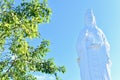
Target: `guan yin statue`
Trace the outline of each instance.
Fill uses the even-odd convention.
[[[110,46],[104,34],[101,29],[97,27],[95,17],[92,10],[88,9],[85,15],[85,27],[81,30],[78,38],[76,47],[78,55],[78,63],[80,67],[81,80],[111,80],[110,75],[110,65],[111,63],[109,54],[110,48]]]

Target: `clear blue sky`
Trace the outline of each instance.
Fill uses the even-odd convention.
[[[67,70],[65,74],[60,74],[63,80],[80,80],[80,72],[79,68],[77,64],[77,54],[75,48],[76,40],[80,31],[84,26],[84,14],[87,9],[93,9],[94,13],[96,17],[97,25],[102,29],[106,36],[111,46],[110,54],[112,62],[111,72],[112,80],[119,80],[120,78],[120,0],[49,0],[48,6],[49,5],[52,9],[53,13],[51,17],[51,21],[50,24],[44,24],[39,26],[42,37],[50,40],[51,42],[51,47],[50,45],[51,51],[52,52],[48,53],[49,56],[47,57],[54,57],[55,61],[58,65],[65,65],[65,66]],[[32,43],[35,44],[39,43],[39,41],[37,40]]]

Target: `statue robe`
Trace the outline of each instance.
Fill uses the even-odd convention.
[[[91,10],[88,10],[86,16],[87,14],[87,19],[89,19],[90,20],[85,20],[90,22],[86,22],[86,24],[82,31],[80,33],[77,41],[77,45],[76,49],[77,47],[78,56],[80,59],[79,63],[81,76],[81,80],[111,80],[110,77],[110,58],[109,53],[110,47],[108,42],[104,34],[101,29],[99,29],[96,25],[95,18]],[[88,18],[93,18],[91,19]]]

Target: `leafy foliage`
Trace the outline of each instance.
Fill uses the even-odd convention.
[[[48,23],[50,20],[51,13],[52,13],[50,8],[47,5],[47,0],[42,0],[44,1],[39,2],[39,0],[32,0],[28,1],[22,0],[22,3],[19,5],[15,7],[14,2],[14,0],[0,0],[0,80],[36,80],[36,78],[31,74],[28,73],[32,71],[36,72],[36,71],[48,74],[54,74],[56,78],[56,80],[58,80],[57,72],[61,72],[64,73],[65,71],[65,70],[64,66],[60,66],[62,67],[56,65],[53,59],[47,59],[45,58],[47,54],[45,53],[49,52],[49,48],[50,42],[47,40],[42,40],[40,45],[36,48],[33,46],[29,45],[29,42],[26,40],[29,39],[40,38],[40,34],[38,31],[38,25],[44,23]]]

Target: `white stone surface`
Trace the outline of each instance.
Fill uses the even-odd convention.
[[[110,58],[109,54],[110,46],[104,34],[101,29],[97,27],[95,17],[92,10],[90,9],[88,10],[87,11],[85,15],[85,27],[80,31],[79,36],[78,38],[76,47],[78,55],[78,63],[80,67],[81,80],[111,80],[110,75],[110,67],[111,61],[110,63]]]

